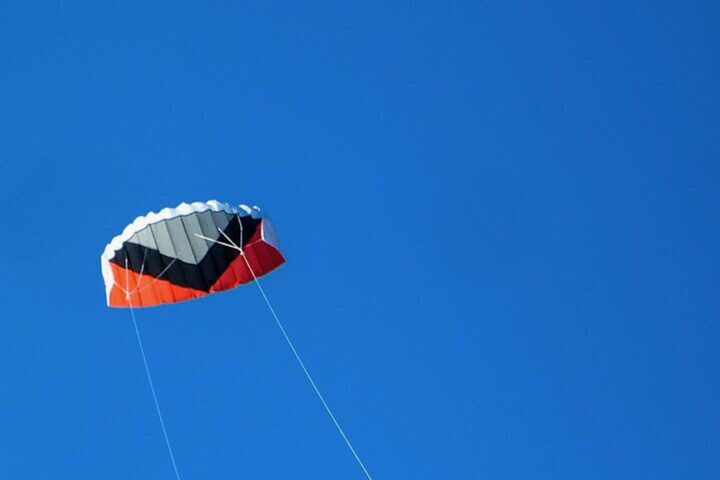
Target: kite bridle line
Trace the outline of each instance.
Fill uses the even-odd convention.
[[[240,225],[240,246],[234,243],[219,227],[218,230],[229,243],[222,242],[197,234],[194,235],[207,241],[220,244],[228,248],[232,248],[238,251],[245,263],[272,316],[305,375],[335,426],[361,468],[368,480],[373,480],[370,474],[357,453],[351,443],[329,406],[306,367],[264,291],[255,273],[248,260],[242,247],[242,223],[238,217]]]
[[[113,279],[114,285],[122,291],[126,295],[126,299],[130,296],[143,291],[150,287],[164,275],[175,262],[178,258],[177,257],[173,258],[163,270],[146,285],[141,287],[141,284],[144,267],[145,259],[147,252],[147,247],[145,247],[145,252],[139,278],[134,289],[131,291],[121,286]],[[179,250],[178,254],[182,253],[185,249],[183,248]],[[126,286],[129,286],[127,279],[127,273],[126,276]],[[127,263],[127,252],[126,254],[126,265]]]
[[[124,289],[125,295],[130,311],[137,340],[144,366],[147,378],[153,398],[156,409],[168,451],[177,480],[181,479],[177,467],[165,425],[150,372],[147,360],[143,346],[139,330],[132,305],[131,297],[138,289],[137,284],[135,289],[131,292],[129,288],[128,267],[128,258],[126,253],[125,262],[126,289]],[[142,278],[142,272],[144,268],[145,257],[144,255],[140,278]],[[148,252],[146,247],[145,254]],[[138,280],[138,285],[140,281]]]

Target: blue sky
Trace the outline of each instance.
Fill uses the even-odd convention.
[[[6,3],[0,7],[0,195],[3,207],[0,361],[0,477],[18,479],[173,479],[127,310],[106,309],[99,259],[105,244],[136,216],[184,201],[212,200],[261,205],[273,218],[288,264],[263,280],[267,292],[305,360],[375,479],[713,478],[720,476],[719,227],[720,10],[714,2],[457,2],[257,3],[129,2],[119,5],[73,2]],[[182,479],[364,478],[285,345],[257,290],[249,286],[197,301],[136,312]]]

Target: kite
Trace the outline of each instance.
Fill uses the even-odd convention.
[[[157,213],[152,212],[137,218],[107,245],[101,257],[101,265],[106,288],[107,305],[113,307],[147,307],[193,299],[233,288],[269,273],[284,263],[270,219],[264,218],[258,208],[242,205],[237,208],[217,201],[182,203],[175,208],[166,208]]]

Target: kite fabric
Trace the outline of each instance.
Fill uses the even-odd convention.
[[[189,300],[236,287],[269,273],[285,262],[280,252],[270,220],[262,215],[259,208],[242,205],[238,207],[212,200],[207,202],[182,203],[175,208],[167,208],[137,218],[107,245],[101,257],[102,274],[105,282],[107,304],[111,307],[146,307]]]

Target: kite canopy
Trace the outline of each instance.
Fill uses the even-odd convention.
[[[107,245],[101,257],[101,265],[106,288],[107,305],[113,307],[145,307],[188,300],[236,287],[268,273],[285,262],[279,250],[272,226],[268,218],[262,216],[258,208],[241,205],[237,208],[227,204],[212,200],[207,202],[182,203],[175,208],[165,208],[157,213],[152,212],[137,218]]]

